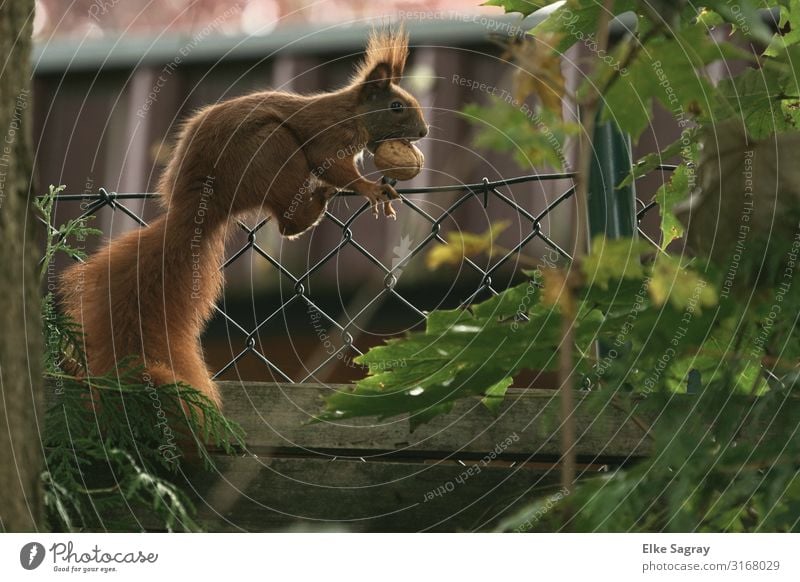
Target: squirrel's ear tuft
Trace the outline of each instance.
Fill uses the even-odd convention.
[[[408,54],[408,35],[402,26],[395,30],[384,29],[379,31],[375,29],[371,32],[364,59],[357,69],[354,80],[356,84],[380,81],[384,77],[374,77],[378,73],[383,74],[383,70],[388,70],[388,75],[385,75],[387,82],[398,82],[403,73]]]

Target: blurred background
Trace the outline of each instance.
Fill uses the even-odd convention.
[[[428,138],[418,143],[427,160],[422,174],[399,187],[421,187],[471,183],[553,171],[549,166],[522,166],[510,155],[474,146],[476,127],[460,112],[469,103],[486,103],[490,92],[512,94],[515,65],[509,62],[507,42],[518,32],[519,18],[471,0],[407,1],[321,0],[38,0],[35,27],[35,162],[39,187],[64,184],[68,194],[96,194],[101,186],[111,192],[153,192],[166,160],[168,147],[183,119],[201,106],[260,89],[312,92],[333,89],[346,84],[372,26],[402,20],[410,32],[412,49],[403,85],[417,96],[432,127]],[[282,240],[271,223],[258,230],[255,240],[263,253],[248,249],[226,268],[226,289],[219,316],[209,326],[204,342],[209,367],[226,379],[345,382],[366,374],[351,357],[392,336],[424,326],[424,313],[434,308],[455,308],[467,299],[489,297],[483,274],[468,262],[431,268],[426,263],[427,249],[412,254],[431,235],[434,219],[440,232],[482,233],[501,220],[509,223],[496,244],[509,250],[531,232],[531,222],[502,200],[471,196],[451,213],[445,212],[462,194],[445,192],[411,196],[429,218],[398,204],[398,221],[376,220],[367,212],[355,217],[349,227],[361,248],[345,243],[337,254],[329,253],[343,241],[343,228],[329,219],[296,241]],[[538,214],[572,185],[569,179],[504,186],[501,193],[532,214]],[[499,290],[524,277],[521,271],[553,255],[536,237],[493,275],[492,286]],[[569,249],[571,208],[565,203],[546,216],[542,228],[555,243]],[[139,226],[122,212],[100,209],[95,224],[107,238]],[[635,156],[671,142],[679,131],[669,126],[650,131],[637,143]],[[363,204],[362,199],[339,197],[328,209],[343,222],[351,219]],[[147,221],[160,211],[155,200],[131,200],[124,204]],[[232,224],[228,257],[247,246],[246,232]],[[77,202],[60,202],[55,220],[58,224],[81,211]],[[639,183],[639,199],[650,200],[660,177]],[[472,258],[482,270],[497,262],[500,255]],[[317,309],[296,298],[297,279]],[[392,284],[366,253],[389,269],[396,268]],[[296,278],[282,274],[263,254],[271,257]],[[470,88],[460,78],[485,83],[487,88]],[[328,256],[328,260],[306,278],[303,273]],[[245,225],[256,225],[260,217],[242,217]],[[549,378],[528,378],[538,385],[549,385]],[[568,81],[579,73],[563,67]],[[101,241],[87,241],[89,252]],[[563,144],[569,161],[570,143]]]

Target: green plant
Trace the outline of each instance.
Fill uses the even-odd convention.
[[[146,526],[138,521],[142,517],[155,520],[147,526],[170,531],[195,531],[200,529],[194,518],[196,508],[176,480],[182,473],[182,457],[191,447],[209,467],[211,458],[206,447],[210,444],[230,453],[244,442],[240,427],[228,419],[199,391],[182,384],[154,387],[143,369],[124,358],[115,371],[101,377],[85,377],[83,373],[82,333],[79,327],[56,309],[52,290],[43,296],[42,309],[46,339],[45,375],[51,394],[44,420],[42,439],[46,452],[43,479],[48,517],[53,529],[71,531],[96,530],[138,530]],[[87,226],[87,219],[74,219],[48,232],[42,278],[52,278],[52,261],[59,252],[76,259],[86,258],[78,242],[100,232]],[[64,189],[51,187],[48,194],[36,200],[35,205],[45,223],[50,224],[56,195]]]
[[[654,102],[672,112],[681,139],[634,164],[628,181],[638,178],[673,156],[680,156],[679,167],[655,196],[661,211],[662,248],[651,248],[637,240],[595,238],[587,255],[579,257],[568,270],[545,266],[528,273],[531,280],[467,309],[431,312],[425,331],[389,341],[357,359],[372,371],[351,390],[329,396],[321,418],[408,415],[413,427],[449,410],[458,398],[478,395],[493,410],[501,405],[504,393],[521,370],[560,370],[563,384],[592,390],[591,407],[621,406],[633,416],[645,411],[665,412],[648,431],[655,454],[639,465],[575,484],[567,472],[567,493],[551,511],[543,511],[544,499],[505,522],[501,528],[518,530],[643,531],[797,531],[798,525],[800,446],[794,434],[800,422],[796,388],[800,343],[795,327],[800,305],[800,283],[795,280],[800,252],[800,219],[795,191],[800,185],[791,172],[763,171],[783,161],[778,154],[759,153],[763,165],[753,189],[778,193],[774,199],[761,198],[759,213],[749,214],[729,170],[715,174],[713,140],[724,130],[723,144],[741,157],[744,148],[767,150],[777,141],[798,134],[800,95],[797,82],[799,1],[739,2],[734,13],[726,2],[654,3],[631,0],[569,0],[531,31],[535,39],[511,46],[508,53],[518,66],[513,98],[467,108],[468,117],[481,125],[477,145],[512,152],[524,166],[545,161],[557,166],[571,122],[561,118],[561,98],[583,105],[581,140],[591,135],[595,119],[613,121],[636,141],[652,120]],[[568,92],[553,62],[578,42],[596,56],[576,89]],[[607,44],[609,16],[633,10],[639,19],[636,31],[612,47]],[[739,228],[730,214],[755,232],[740,252],[728,244],[714,249],[715,230]],[[742,64],[742,72],[718,83],[709,78],[706,66],[721,59]],[[785,34],[770,34],[756,8],[779,5]],[[526,15],[547,2],[491,0],[487,3]],[[681,208],[692,190],[707,209],[688,224]],[[677,393],[691,393],[695,399],[688,412],[667,412],[666,403]],[[666,254],[670,243],[685,237],[696,247],[693,259]],[[731,24],[734,34],[713,41],[708,28]],[[767,432],[755,435],[745,429],[761,418]],[[582,143],[579,176],[585,175],[587,144]],[[764,47],[759,53],[742,50],[743,41]],[[716,208],[727,212],[721,226],[713,223]],[[557,355],[569,354],[566,372]],[[520,125],[520,112],[526,112],[527,125]]]

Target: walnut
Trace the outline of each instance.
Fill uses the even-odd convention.
[[[381,142],[375,150],[375,165],[386,177],[401,180],[408,180],[418,175],[424,165],[424,156],[418,148],[408,141],[399,139]]]

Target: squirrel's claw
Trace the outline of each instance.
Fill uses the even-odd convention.
[[[377,188],[374,192],[367,195],[371,205],[373,214],[377,220],[380,214],[379,207],[383,206],[384,216],[396,219],[396,213],[391,204],[391,200],[400,199],[400,197],[391,185],[387,184],[376,184]]]
[[[384,215],[389,218],[396,219],[396,213],[394,209],[391,204],[391,201],[385,200],[380,200],[382,201],[377,201],[372,204],[372,213],[376,220],[378,219],[380,215],[379,209],[382,205],[384,211]]]

